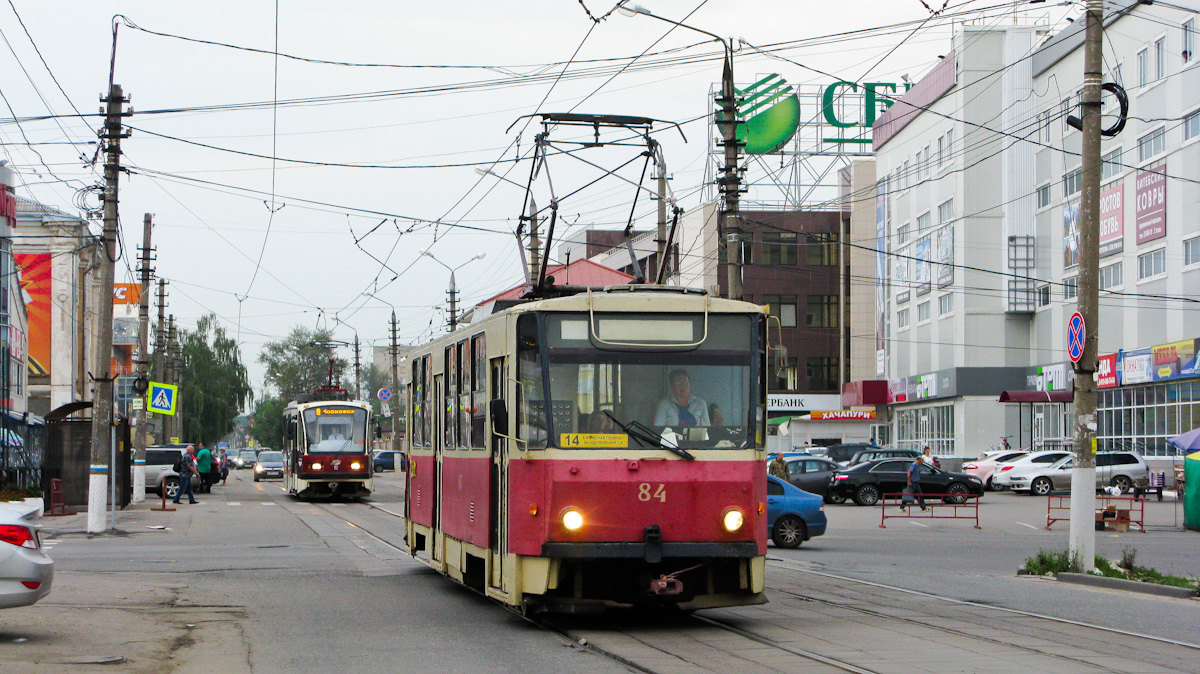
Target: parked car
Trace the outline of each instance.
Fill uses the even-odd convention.
[[[999,468],[1001,464],[1007,463],[1025,456],[1028,452],[1017,450],[989,454],[976,460],[966,462],[963,467],[963,472],[974,475],[983,480],[987,489],[992,490],[1002,488],[993,483],[993,475]]]
[[[1149,470],[1143,458],[1134,452],[1105,452],[1095,455],[1096,467],[1095,488],[1100,489],[1107,486],[1119,487],[1123,493],[1147,487]],[[1057,490],[1071,489],[1074,455],[1068,456],[1049,466],[1041,466],[1010,478],[1013,492],[1028,491],[1030,495],[1045,496]]]
[[[825,453],[825,457],[844,466],[851,460],[856,453],[866,450],[874,450],[883,449],[879,446],[871,443],[861,442],[857,443],[843,443],[832,445],[826,448]]]
[[[396,452],[388,450],[375,450],[373,457],[373,470],[377,473],[387,470],[397,470],[396,464],[398,459],[400,471],[407,470],[406,458],[403,452]]]
[[[789,473],[788,482],[805,491],[822,497],[826,502],[835,503],[841,503],[845,500],[835,497],[830,491],[830,485],[833,475],[841,468],[837,463],[825,458],[807,456],[789,457],[785,456]]]
[[[872,461],[845,469],[834,476],[832,488],[834,493],[844,498],[852,499],[859,505],[875,505],[884,494],[901,493],[907,484],[907,470],[912,460],[891,458]],[[924,494],[946,494],[943,500],[950,503],[964,503],[967,495],[983,495],[983,481],[974,476],[961,473],[954,473],[923,464],[920,482]]]
[[[174,499],[179,490],[179,475],[173,468],[174,464],[179,461],[186,450],[187,444],[172,444],[151,446],[146,448],[145,481],[145,489],[146,493],[153,492],[161,496],[161,489],[165,489],[167,498]]]
[[[821,497],[807,492],[773,476],[768,476],[768,531],[776,546],[782,548],[795,548],[813,537],[823,535],[827,527],[827,521]]]
[[[254,475],[253,479],[256,483],[262,479],[278,478],[283,479],[284,459],[282,452],[274,451],[264,451],[258,454],[254,469]]]
[[[1031,453],[1002,465],[993,474],[993,483],[1005,488],[1011,487],[1011,477],[1023,474],[1027,471],[1033,471],[1053,464],[1072,454],[1065,450],[1048,450]]]
[[[866,462],[884,458],[905,458],[913,460],[924,453],[911,449],[886,448],[882,449],[873,449],[860,451],[855,454],[846,465],[851,466]],[[940,467],[940,462],[938,458],[931,455],[931,462],[934,467]]]
[[[44,552],[41,545],[38,518],[39,508],[20,502],[0,504],[0,609],[32,605],[49,594],[53,582],[54,562]]]

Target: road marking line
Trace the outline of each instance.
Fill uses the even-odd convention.
[[[278,504],[271,502],[265,502],[260,504],[263,506],[275,506]]]
[[[1020,522],[1016,522],[1016,523],[1029,528],[1037,530],[1039,528],[1025,523]]]
[[[328,504],[332,507],[344,507],[347,505],[343,503],[331,503],[333,504]]]
[[[927,525],[921,523],[915,522],[910,521],[909,523],[913,525],[922,527],[926,528],[930,528]]]
[[[229,502],[225,505],[230,506],[240,506],[243,505],[239,502]]]

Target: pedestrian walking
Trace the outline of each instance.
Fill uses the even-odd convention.
[[[216,481],[212,479],[214,464],[214,460],[211,452],[203,444],[196,455],[196,467],[200,480],[200,491],[203,493],[211,493],[211,487]]]
[[[222,484],[225,484],[228,476],[230,467],[229,462],[230,460],[226,449],[222,447],[218,460],[218,464],[220,479]]]
[[[922,512],[928,510],[923,499],[923,493],[920,483],[920,479],[925,458],[923,454],[915,458],[915,460],[907,469],[905,496],[902,497],[902,505],[898,508],[902,513],[907,511],[906,504],[911,503],[915,496]]]
[[[199,475],[196,468],[195,453],[194,446],[189,444],[186,449],[179,462],[179,471],[180,482],[178,490],[172,501],[175,504],[181,504],[180,497],[186,493],[189,499],[189,504],[193,504],[200,503],[194,498],[193,477],[198,479]]]

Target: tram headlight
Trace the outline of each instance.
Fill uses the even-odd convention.
[[[742,528],[745,522],[745,517],[741,510],[736,508],[729,508],[724,514],[722,518],[722,523],[724,527],[728,532],[732,533],[736,532]]]
[[[362,465],[360,462],[355,462],[351,463],[350,467],[352,471],[357,471],[361,469]]]
[[[311,469],[314,470],[321,470],[322,468],[322,464],[318,462],[315,462],[311,464]]]
[[[582,514],[577,510],[570,508],[563,512],[562,517],[562,523],[565,529],[569,531],[577,531],[583,526],[584,522]]]

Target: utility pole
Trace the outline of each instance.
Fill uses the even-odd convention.
[[[1097,425],[1095,381],[1093,377],[1097,367],[1099,315],[1098,310],[1099,223],[1101,170],[1101,115],[1103,59],[1102,50],[1103,0],[1087,0],[1084,51],[1084,83],[1081,103],[1082,129],[1082,190],[1080,204],[1080,247],[1078,289],[1078,311],[1082,315],[1085,328],[1083,356],[1074,364],[1075,445],[1071,489],[1070,553],[1086,573],[1093,570],[1095,550],[1094,512],[1095,504],[1095,454]]]
[[[402,451],[399,433],[399,421],[406,410],[405,401],[399,390],[398,347],[398,325],[394,309],[391,315],[391,326],[390,330],[391,344],[390,352],[391,358],[392,390],[392,399],[389,405],[392,411],[392,451],[397,452]]]
[[[151,246],[152,224],[152,214],[146,213],[144,217],[143,239],[139,272],[141,276],[139,300],[139,323],[137,355],[135,359],[136,377],[134,391],[138,397],[134,403],[134,419],[132,455],[134,467],[134,481],[132,503],[139,503],[145,500],[145,451],[147,443],[147,413],[144,399],[139,391],[148,380],[149,370],[149,304],[152,251]]]
[[[167,331],[165,322],[166,294],[165,290],[166,280],[159,278],[158,282],[157,303],[157,322],[155,328],[155,342],[153,358],[153,371],[152,380],[159,382],[165,382],[164,365],[164,350]],[[160,443],[166,442],[166,423],[163,415],[157,415],[154,419],[155,431],[155,436]]]
[[[718,216],[719,230],[724,233],[727,257],[727,275],[728,295],[730,299],[741,300],[743,295],[742,233],[740,211],[740,187],[739,151],[741,143],[737,138],[738,119],[736,106],[737,100],[733,77],[732,49],[725,39],[719,38],[726,51],[722,75],[721,94],[717,101],[721,108],[717,123],[722,135],[721,144],[724,150],[724,162],[718,181],[723,205]]]
[[[118,202],[121,149],[120,140],[127,136],[122,127],[125,99],[120,85],[113,84],[105,100],[106,106],[106,122],[101,134],[106,156],[104,168],[103,217],[104,222],[99,273],[100,302],[98,306],[93,360],[95,389],[93,404],[87,528],[87,533],[100,533],[106,529],[106,494],[111,462],[113,422],[113,377],[111,372],[113,293],[114,269],[117,254]]]
[[[665,282],[666,276],[659,271],[667,264],[667,179],[665,166],[659,162],[657,175],[658,201],[657,216],[658,216],[656,237],[658,265],[647,277],[654,279],[662,278]],[[658,146],[658,142],[651,139],[649,149],[652,153],[656,153]]]
[[[454,270],[451,270],[448,293],[449,297],[449,331],[452,332],[456,331],[458,319],[457,314],[457,293],[455,275]]]
[[[179,382],[175,357],[176,349],[175,345],[176,337],[175,319],[173,314],[168,316],[166,346],[163,365],[164,369],[164,378],[166,382],[177,386]],[[173,442],[171,438],[179,437],[176,422],[178,415],[178,410],[176,415],[164,418],[164,434],[168,442]]]
[[[356,332],[354,344],[355,364],[355,394],[354,399],[358,400],[362,398],[361,391],[361,374],[360,351],[360,344],[358,336]]]
[[[174,316],[171,317],[173,335],[171,347],[172,360],[175,373],[175,384],[181,391],[185,370],[185,363],[182,353],[182,330],[175,325]],[[174,436],[179,437],[183,442],[184,430],[182,415],[182,398],[177,390],[175,404],[176,412],[172,419],[172,425],[174,432]]]

